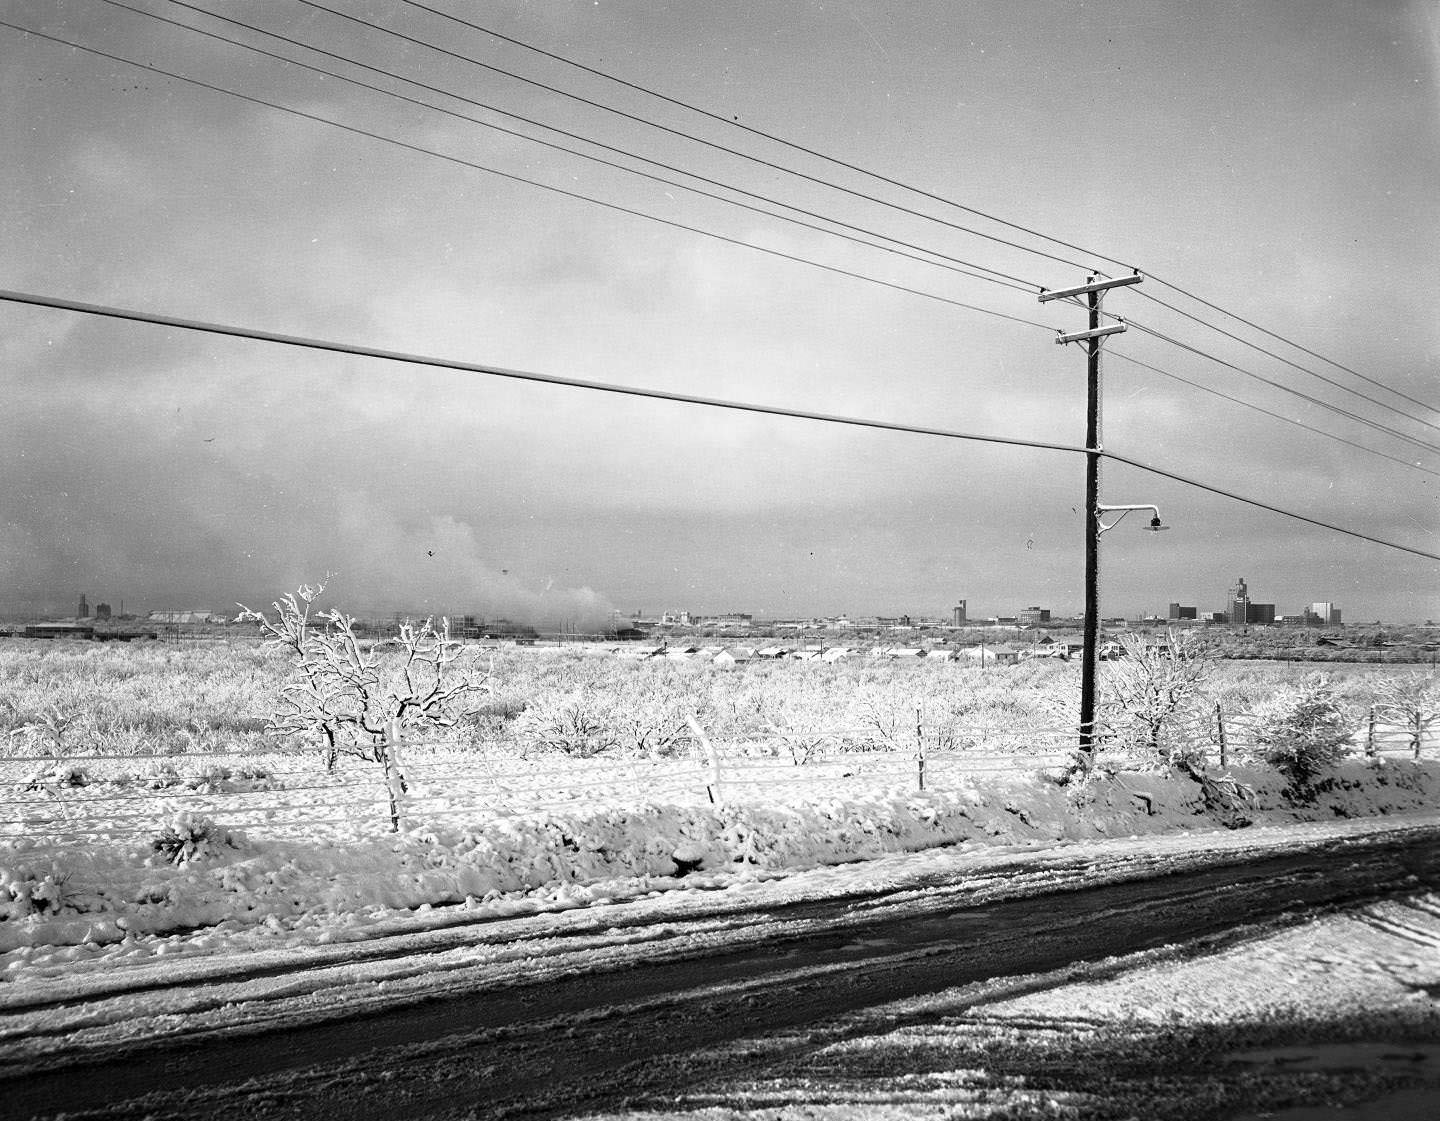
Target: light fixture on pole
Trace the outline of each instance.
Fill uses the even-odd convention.
[[[1096,517],[1097,523],[1096,536],[1100,535],[1115,527],[1129,512],[1139,510],[1150,510],[1153,515],[1148,526],[1143,527],[1146,531],[1155,532],[1169,530],[1169,526],[1162,524],[1158,509],[1154,504],[1106,505],[1098,505]],[[1119,517],[1106,524],[1101,518],[1100,514],[1119,511]]]

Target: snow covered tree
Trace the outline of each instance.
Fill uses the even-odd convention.
[[[1257,711],[1256,740],[1262,758],[1285,774],[1298,794],[1310,793],[1317,775],[1338,763],[1348,754],[1355,724],[1354,716],[1324,675],[1314,675],[1301,683],[1294,691],[1276,698]]]
[[[310,614],[325,585],[306,585],[274,602],[275,618],[241,606],[237,621],[256,622],[270,645],[289,653],[295,676],[280,689],[277,708],[267,725],[268,730],[280,736],[318,737],[329,770],[341,754],[380,764],[384,769],[393,828],[399,828],[399,798],[406,788],[394,740],[411,733],[447,728],[475,712],[472,702],[489,687],[473,681],[474,662],[464,654],[463,646],[449,637],[448,621],[400,624],[397,636],[364,646],[356,635],[354,618],[336,609]]]

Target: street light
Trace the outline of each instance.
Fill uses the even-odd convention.
[[[1155,532],[1169,530],[1169,526],[1162,524],[1158,509],[1154,504],[1134,504],[1130,505],[1098,505],[1096,516],[1097,527],[1096,534],[1098,536],[1115,527],[1129,512],[1139,510],[1151,510],[1153,515],[1148,526],[1143,527],[1146,531]],[[1120,511],[1120,515],[1107,525],[1101,518],[1101,513]]]

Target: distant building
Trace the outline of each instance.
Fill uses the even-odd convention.
[[[1050,622],[1051,616],[1051,610],[1035,606],[1030,606],[1021,611],[1017,618],[1021,626],[1038,626]]]
[[[90,609],[87,600],[86,595],[82,593],[79,599],[79,603],[77,613],[77,617],[81,619],[89,618],[90,614]]]
[[[108,603],[102,602],[95,606],[94,618],[98,621],[109,621],[112,617],[112,611],[111,607]]]
[[[1341,609],[1329,601],[1320,601],[1311,604],[1306,613],[1308,621],[1321,625],[1341,625]]]
[[[1198,618],[1197,608],[1193,606],[1184,606],[1177,602],[1173,602],[1168,605],[1167,618],[1173,621],[1194,620]]]
[[[717,615],[703,617],[699,619],[699,626],[744,629],[749,629],[753,623],[753,615],[746,613],[725,613]]]
[[[150,622],[171,625],[195,625],[228,622],[227,616],[210,612],[204,609],[190,609],[188,610],[157,610],[150,612],[146,619]]]
[[[966,625],[967,621],[967,600],[961,599],[953,609],[952,614],[952,625],[956,627],[962,627]]]
[[[1233,624],[1244,624],[1250,621],[1249,616],[1250,598],[1244,577],[1240,577],[1228,593],[1226,613],[1229,622]]]
[[[1245,622],[1260,625],[1273,625],[1276,617],[1276,604],[1249,603]]]
[[[94,637],[94,626],[71,623],[43,623],[39,624],[25,625],[22,637],[44,639],[71,638],[90,639]]]

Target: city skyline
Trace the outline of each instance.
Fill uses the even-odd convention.
[[[967,599],[958,599],[958,605],[943,611],[914,609],[872,614],[844,611],[838,613],[785,616],[736,609],[722,611],[667,608],[657,612],[641,608],[610,610],[610,620],[711,624],[754,619],[765,621],[801,618],[861,621],[912,619],[933,623],[949,620],[952,626],[979,625],[1006,619],[1026,622],[1027,613],[1036,614],[1033,624],[1072,624],[1083,615],[1083,610],[1029,604],[1019,610],[1012,605],[989,614],[982,610],[971,613]],[[100,621],[151,617],[161,614],[202,614],[230,618],[233,612],[195,604],[142,605],[127,614],[123,598],[113,605],[103,598],[81,592],[73,616],[62,610],[40,610],[29,614]],[[1309,600],[1297,611],[1275,611],[1269,620],[1244,619],[1248,622],[1280,622],[1282,616],[1290,621],[1303,616],[1307,623],[1340,625],[1343,605],[1330,601]],[[1164,614],[1151,610],[1128,617],[1138,620],[1159,619],[1204,621],[1208,615],[1228,613],[1222,610],[1212,611],[1171,599]],[[380,617],[397,613],[394,608],[342,607],[356,617]],[[440,606],[435,613],[457,618],[477,615],[460,603]],[[1421,618],[1378,620],[1350,620],[1356,622],[1421,623]],[[328,597],[319,598],[316,605],[329,605]],[[401,610],[400,614],[427,614]],[[1243,576],[1238,582],[1241,587],[1247,586]],[[1228,622],[1236,622],[1231,611]]]
[[[1099,601],[1104,616],[1160,611],[1186,585],[1205,604],[1243,569],[1267,586],[1345,605],[1346,619],[1440,618],[1437,503],[1440,247],[1440,33],[1433,4],[1321,1],[1304,9],[1228,0],[1189,4],[1042,2],[675,5],[499,2],[472,16],[503,34],[714,112],[703,116],[393,0],[336,0],[350,21],[282,0],[222,9],[260,31],[165,7],[211,36],[88,0],[1,4],[0,52],[4,290],[590,382],[943,431],[919,435],[547,385],[0,301],[0,348],[9,390],[0,428],[0,612],[68,611],[82,589],[113,604],[260,604],[327,575],[341,607],[425,611],[457,605],[543,624],[663,603],[778,616],[901,611],[965,596],[979,610],[1082,602],[1084,354],[1054,336],[1086,327],[1084,309],[1037,297],[1102,270],[1146,275],[1104,303],[1131,328],[1104,341],[1104,449],[1103,502],[1157,504],[1170,532],[1137,533],[1133,518],[1103,537]],[[662,175],[685,186],[655,182],[473,123],[456,112]],[[412,101],[292,66],[212,35],[319,64]],[[850,169],[739,129],[742,125],[842,158]],[[1408,554],[1313,522],[1420,551]],[[1238,494],[1312,522],[1233,500]]]

